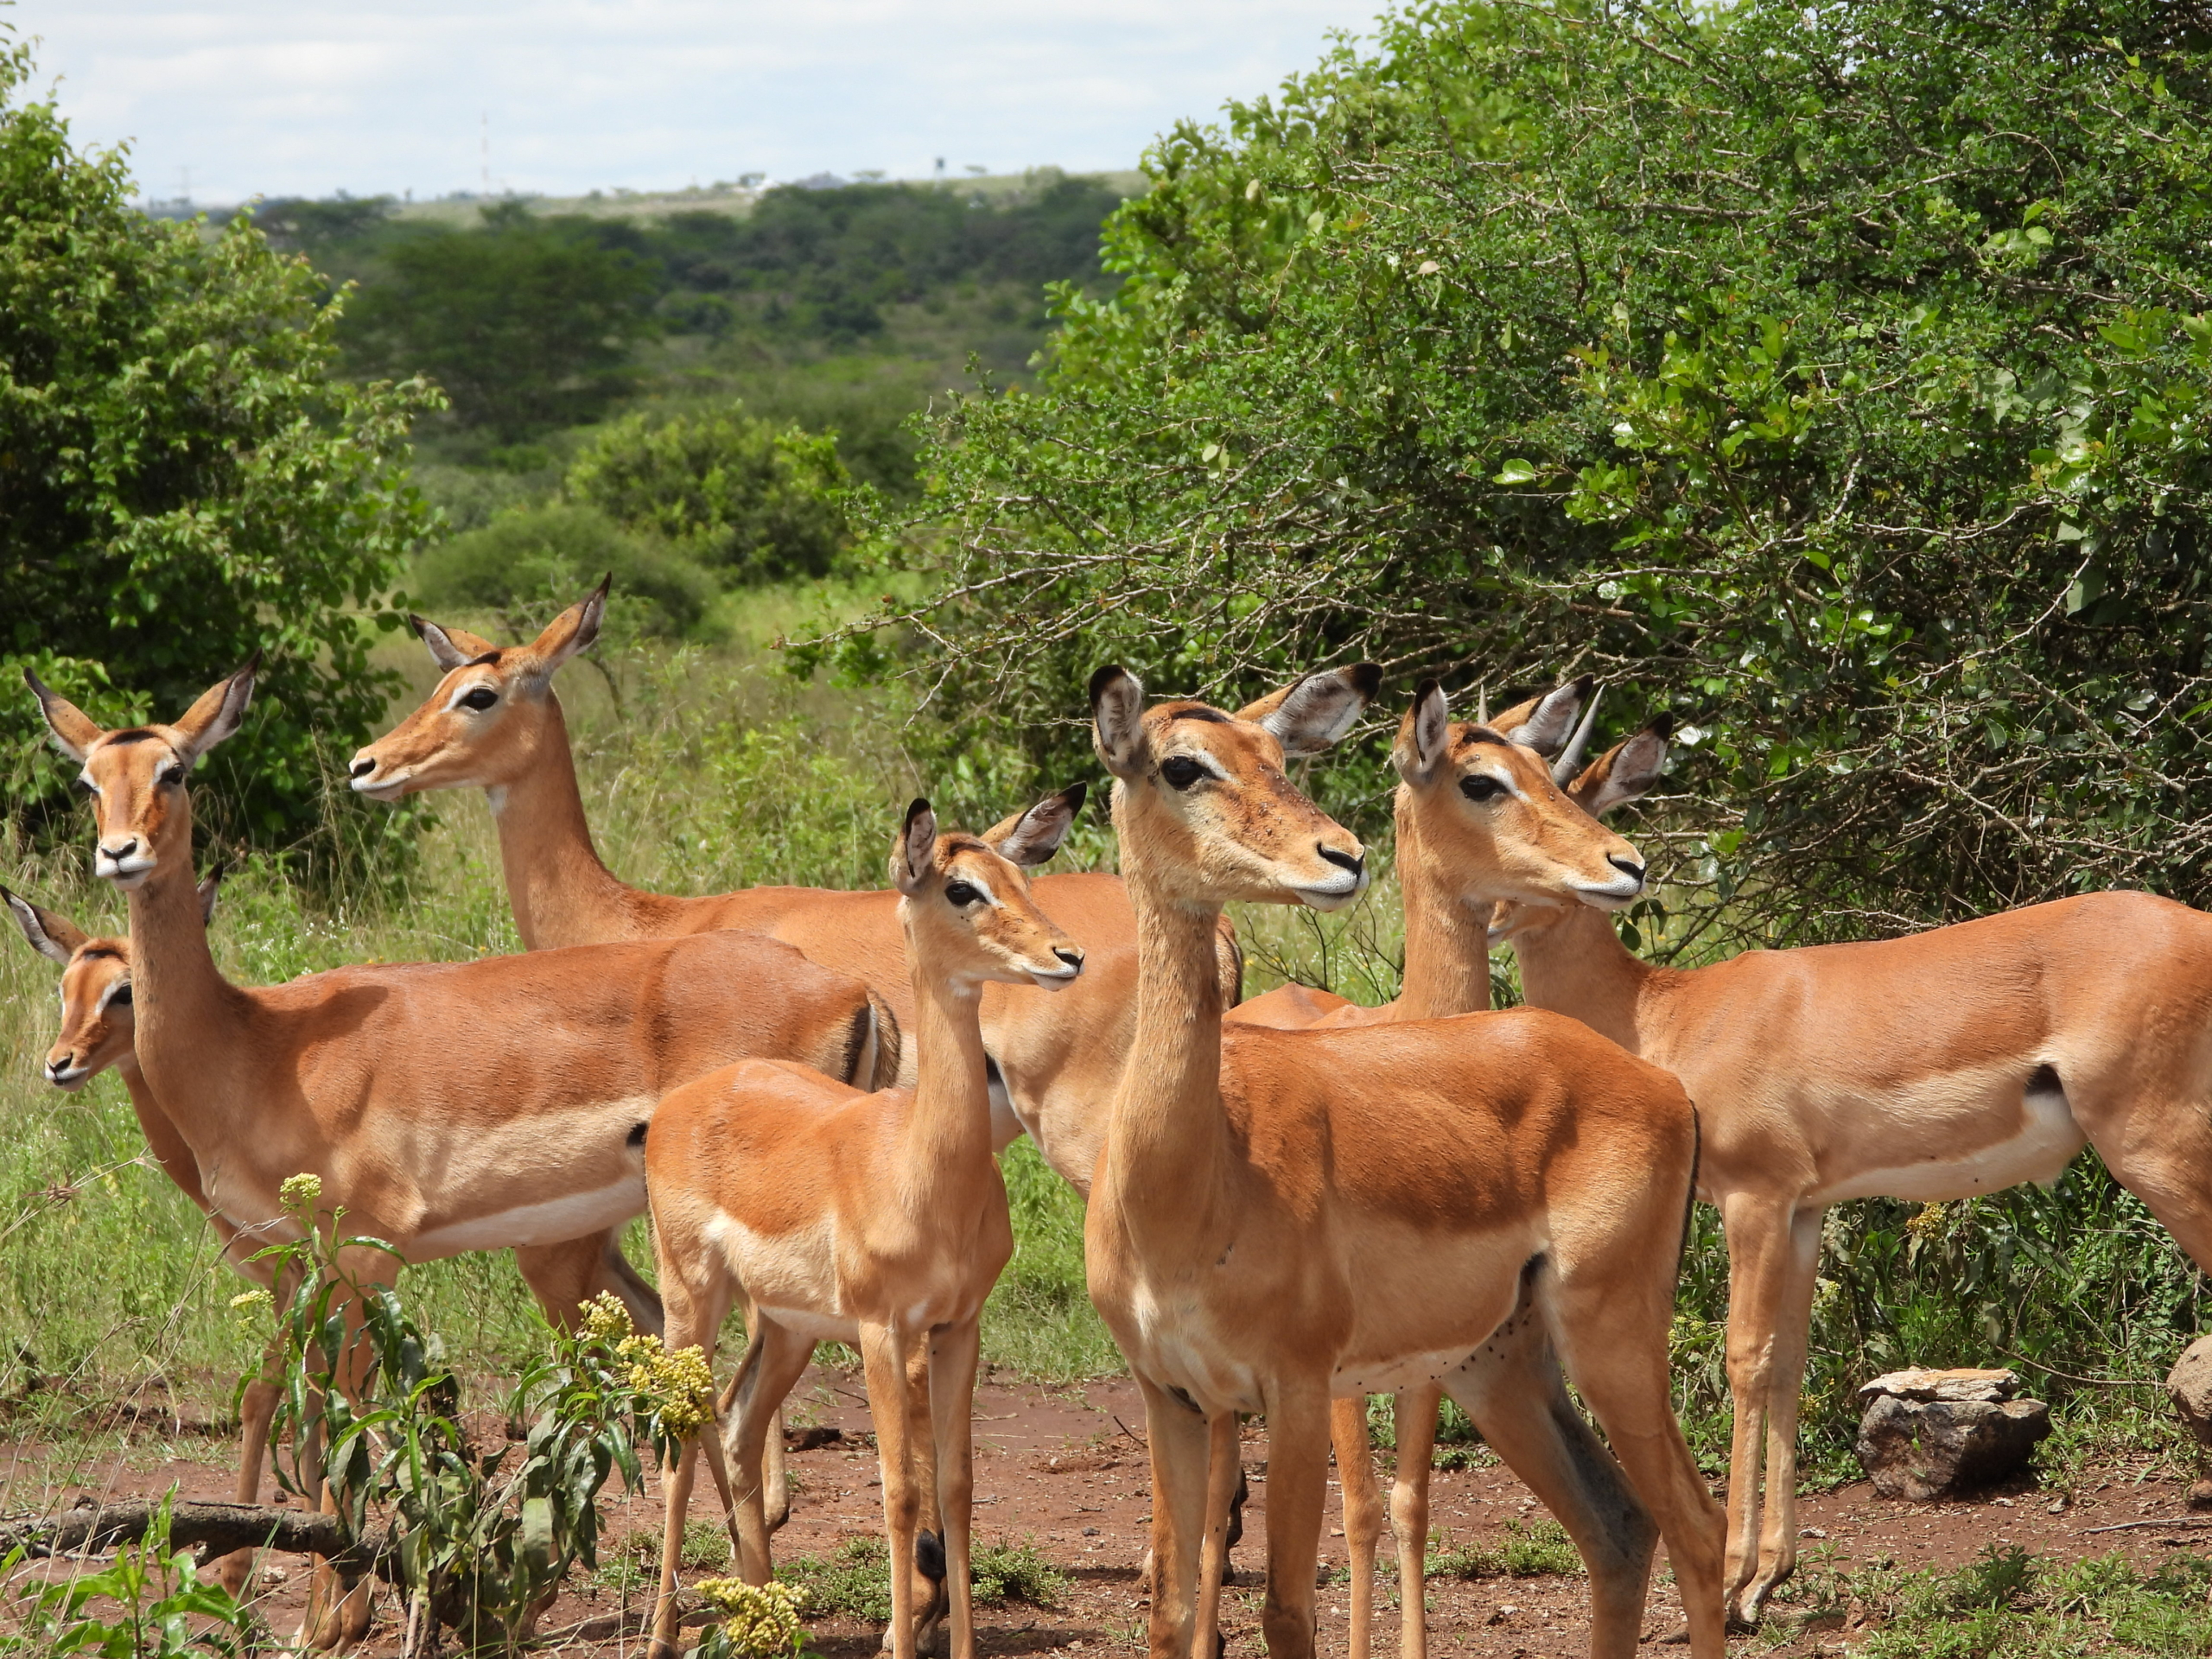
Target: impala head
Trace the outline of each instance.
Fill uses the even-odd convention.
[[[130,955],[128,938],[90,937],[63,918],[0,887],[0,894],[32,947],[61,966],[61,1027],[42,1066],[48,1081],[66,1090],[76,1091],[100,1071],[130,1055],[136,1037],[130,975]],[[216,871],[199,885],[204,921],[212,919],[221,873]]]
[[[1142,860],[1151,879],[1176,903],[1211,906],[1235,899],[1307,906],[1331,912],[1355,900],[1370,880],[1363,846],[1292,785],[1282,769],[1287,757],[1319,753],[1347,733],[1380,684],[1380,669],[1365,664],[1311,674],[1232,715],[1193,700],[1170,700],[1146,707],[1142,684],[1125,669],[1111,665],[1094,674],[1090,689],[1096,752],[1115,779],[1114,816],[1126,859]]]
[[[245,666],[202,695],[176,722],[106,731],[26,670],[25,677],[37,698],[56,747],[82,765],[79,782],[92,797],[97,831],[95,873],[128,891],[143,884],[161,865],[188,868],[191,856],[191,814],[185,779],[200,758],[238,729],[250,699],[259,662],[258,652]]]
[[[1673,721],[1672,715],[1663,711],[1649,719],[1639,730],[1580,769],[1563,787],[1567,798],[1592,821],[1643,796],[1657,785],[1662,775]],[[1490,926],[1490,942],[1495,945],[1558,918],[1562,911],[1503,901],[1497,906]]]
[[[1052,857],[1083,804],[1087,786],[1077,783],[977,836],[939,831],[935,815],[925,798],[912,801],[891,851],[891,884],[903,895],[899,909],[910,952],[922,952],[943,976],[973,985],[989,980],[1058,990],[1073,982],[1082,970],[1085,954],[1036,906],[1024,869]]]
[[[1409,827],[1420,856],[1474,904],[1505,901],[1554,906],[1585,904],[1603,909],[1622,909],[1642,893],[1646,865],[1630,842],[1600,825],[1558,785],[1543,755],[1557,754],[1573,741],[1575,717],[1590,693],[1587,678],[1567,683],[1484,724],[1451,720],[1446,695],[1433,680],[1422,683],[1402,723],[1392,760],[1402,779],[1398,804],[1401,826]],[[1402,832],[1401,859],[1412,849]]]
[[[356,752],[349,768],[352,789],[384,802],[430,789],[502,785],[537,762],[543,715],[552,703],[551,678],[563,664],[596,641],[603,619],[611,575],[591,594],[565,610],[528,645],[502,648],[465,631],[444,627],[416,615],[409,620],[445,674],[428,700],[385,736]]]

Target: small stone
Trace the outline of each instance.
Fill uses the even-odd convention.
[[[2009,1398],[2018,1380],[2008,1372],[1969,1371],[1894,1373],[1859,1390],[1862,1398],[1871,1396],[1854,1447],[1879,1497],[1921,1503],[1952,1497],[2000,1480],[2025,1463],[2034,1445],[2051,1432],[2048,1407],[2042,1402]]]
[[[2212,1511],[2212,1479],[2199,1479],[2192,1484],[2188,1490],[2185,1499],[2186,1506],[2192,1511]]]
[[[2180,1417],[2200,1443],[2212,1447],[2212,1337],[2200,1338],[2185,1349],[2169,1375],[2165,1384],[2169,1396]]]

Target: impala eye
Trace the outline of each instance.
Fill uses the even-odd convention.
[[[982,895],[978,889],[968,882],[957,880],[947,884],[944,890],[944,896],[948,903],[957,907],[963,907],[979,900]]]
[[[1160,769],[1162,779],[1173,788],[1179,791],[1188,790],[1206,775],[1206,769],[1192,757],[1179,755],[1170,757],[1162,762]]]
[[[459,700],[460,706],[477,711],[483,711],[493,706],[498,700],[498,693],[490,687],[479,686],[471,690]]]
[[[107,1007],[123,1006],[127,1007],[132,1004],[132,992],[130,984],[126,982],[118,987],[107,1000]]]
[[[1508,792],[1505,785],[1495,778],[1485,774],[1474,774],[1463,779],[1460,783],[1460,790],[1464,797],[1471,802],[1481,803],[1497,799]]]
[[[172,763],[162,767],[157,774],[157,781],[166,786],[175,786],[182,785],[186,778],[186,770],[181,765]]]

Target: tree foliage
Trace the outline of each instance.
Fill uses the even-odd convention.
[[[0,706],[0,738],[8,747],[8,810],[35,828],[67,804],[65,772],[38,759],[43,734],[16,670],[29,664],[98,716],[117,723],[173,715],[256,648],[267,655],[246,741],[214,756],[216,831],[281,846],[320,828],[321,752],[364,742],[396,685],[368,666],[367,645],[385,592],[428,517],[405,479],[409,420],[435,400],[423,384],[352,385],[331,378],[337,306],[319,307],[320,283],[302,264],[279,257],[243,218],[204,240],[201,226],[156,223],[131,209],[124,154],[77,151],[51,105],[19,100],[32,67],[27,46],[0,50],[0,666],[15,689]]]
[[[849,537],[844,501],[852,483],[837,457],[836,438],[775,426],[734,409],[658,422],[635,414],[604,427],[570,465],[563,493],[635,530],[656,533],[730,582],[780,580],[825,575]]]
[[[604,245],[586,221],[540,219],[518,203],[485,208],[480,231],[410,226],[381,251],[382,278],[367,285],[353,308],[347,334],[351,358],[369,372],[428,374],[448,394],[455,420],[513,442],[549,428],[591,419],[632,385],[632,347],[655,329],[651,308],[657,283],[650,263],[627,250]]]
[[[1688,725],[1677,774],[1706,798],[1681,811],[1674,877],[1741,938],[1858,936],[2115,884],[2212,900],[2212,772],[2202,734],[2212,709],[2212,543],[2208,543],[2208,79],[2203,16],[2158,0],[1865,0],[1819,9],[1763,0],[1715,12],[1663,3],[1452,3],[1411,8],[1216,130],[1180,126],[1147,157],[1154,188],[1110,222],[1108,264],[1127,280],[1110,302],[1064,290],[1052,366],[1039,392],[965,399],[936,430],[930,515],[951,525],[925,671],[965,702],[1074,751],[1084,676],[1116,656],[1173,687],[1235,696],[1310,662],[1366,656],[1474,694],[1591,669],[1616,683],[1615,722],[1667,706]]]

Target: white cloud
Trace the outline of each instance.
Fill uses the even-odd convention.
[[[188,168],[195,200],[226,203],[257,194],[448,191],[480,188],[486,130],[493,187],[566,195],[601,187],[660,188],[762,170],[779,178],[880,168],[894,176],[923,176],[940,156],[956,176],[970,162],[999,173],[1049,162],[1075,169],[1132,166],[1151,139],[1182,118],[1213,118],[1227,99],[1255,97],[1319,60],[1332,27],[1366,28],[1380,0],[1122,0],[1111,15],[1011,0],[369,0],[352,10],[283,0],[23,0],[0,16],[41,41],[36,60],[83,143],[133,143],[135,172],[149,195],[175,194]]]

